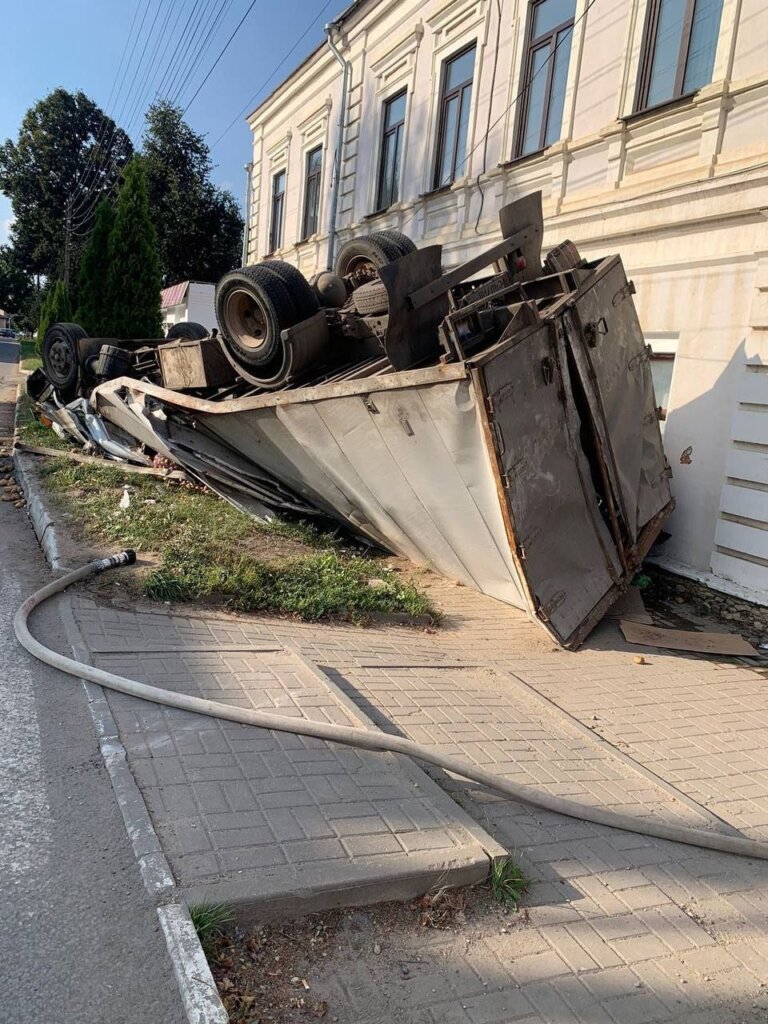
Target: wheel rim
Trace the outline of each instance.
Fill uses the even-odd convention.
[[[347,262],[342,277],[352,277],[357,285],[380,278],[379,277],[378,267],[369,256],[361,255],[350,257]]]
[[[69,381],[74,365],[74,357],[71,346],[64,338],[56,338],[48,348],[48,361],[51,374],[57,384],[64,384]]]
[[[242,289],[235,289],[226,297],[225,308],[225,318],[230,335],[234,341],[249,351],[258,351],[264,348],[269,340],[269,328],[268,319],[261,303],[249,292]]]

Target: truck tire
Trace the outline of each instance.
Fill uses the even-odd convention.
[[[259,265],[265,267],[278,277],[285,286],[295,307],[299,322],[310,318],[319,310],[319,304],[317,296],[302,273],[294,266],[284,261],[278,260],[266,260]]]
[[[352,275],[360,277],[360,282],[373,279],[378,276],[378,269],[400,258],[401,253],[398,247],[389,240],[374,235],[367,235],[352,239],[342,245],[336,258],[334,270],[337,275],[342,278]]]
[[[77,394],[82,359],[80,342],[88,338],[87,332],[77,324],[69,323],[56,323],[49,327],[43,339],[41,349],[43,368],[48,379],[55,389],[60,400],[65,404],[73,400]]]
[[[200,340],[209,336],[210,331],[202,325],[196,322],[180,322],[173,325],[168,331],[166,335],[166,340],[176,339],[180,338],[190,340]]]
[[[382,314],[386,313],[389,307],[387,290],[383,282],[376,280],[362,285],[354,290],[352,294],[352,302],[358,314],[362,316]]]
[[[300,320],[285,284],[268,268],[258,265],[233,270],[224,275],[217,284],[215,300],[216,314],[222,337],[232,356],[246,367],[258,368],[266,365],[278,354],[281,344],[280,332]]]
[[[371,237],[375,239],[381,239],[397,247],[402,257],[416,250],[416,246],[412,240],[402,232],[392,229],[389,229],[374,233]]]

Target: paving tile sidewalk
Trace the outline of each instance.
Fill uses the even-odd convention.
[[[395,755],[373,753],[292,734],[272,732],[144,702],[117,692],[105,691],[133,777],[139,785],[175,880],[191,901],[200,897],[242,904],[241,909],[290,911],[415,895],[438,883],[458,884],[481,881],[501,848],[410,760]],[[148,613],[119,612],[80,598],[72,602],[73,624],[93,664],[129,678],[233,705],[345,725],[368,724],[361,712],[327,678],[293,652],[265,636],[259,625]]]
[[[645,651],[647,664],[638,666],[614,623],[604,623],[579,653],[563,653],[519,613],[461,587],[435,580],[435,596],[448,612],[444,628],[435,632],[302,624],[276,619],[175,619],[179,644],[198,642],[203,628],[219,643],[291,645],[321,667],[377,726],[454,751],[515,778],[579,800],[707,828],[722,827],[717,819],[768,841],[768,704],[765,675],[737,664]],[[641,1024],[645,1021],[727,1024],[768,1020],[768,865],[566,819],[507,800],[437,774],[440,782],[503,847],[516,852],[534,878],[525,927],[473,939],[460,954],[437,938],[424,944],[443,985],[404,994],[396,1019],[416,1022]],[[300,778],[309,768],[322,778],[323,795],[335,794],[333,834],[314,837],[331,851],[348,850],[349,805],[359,804],[375,835],[395,835],[393,814],[414,799],[412,789],[392,789],[387,810],[370,795],[382,778],[351,751],[326,752],[271,737],[269,750],[239,746],[243,732],[168,720],[169,711],[152,720],[119,698],[112,700],[122,737],[136,747],[132,763],[181,879],[192,886],[212,876],[213,863],[267,881],[274,866],[242,868],[231,858],[259,848],[261,817],[244,827],[236,800],[224,810],[204,810],[205,797],[238,779],[213,777],[277,757],[285,769],[275,774],[260,768],[247,781],[251,790],[265,778],[282,796],[310,791],[314,807],[318,796]],[[120,664],[132,676],[146,666],[168,686],[234,701],[248,700],[314,716],[329,712],[328,698],[294,673],[289,655],[264,652],[257,667],[234,651],[215,664],[176,652],[150,663],[147,651]],[[353,976],[334,985],[340,1021],[362,1021],[361,1008],[387,1005],[376,974],[361,963]],[[92,648],[100,646],[99,629],[116,645],[133,652],[138,633],[125,614],[78,601],[75,610]],[[180,759],[178,747],[166,762],[162,738],[178,731],[189,777],[185,784],[161,774]],[[253,829],[239,846],[226,847],[208,817],[220,813],[234,830]],[[167,616],[158,615],[140,643],[171,645]],[[195,803],[170,812],[165,802],[184,785],[193,786]],[[409,811],[412,836],[426,823],[448,835],[451,827]],[[293,822],[295,810],[282,799],[271,809]],[[248,679],[249,698],[229,685],[235,677]],[[297,817],[303,838],[285,838],[285,845],[307,842],[305,819]],[[97,655],[114,669],[120,656]],[[192,846],[183,853],[175,828]],[[343,858],[329,857],[325,870]]]

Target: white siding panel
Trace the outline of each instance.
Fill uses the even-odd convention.
[[[742,552],[755,558],[759,558],[768,561],[768,530],[755,528],[732,522],[721,520],[717,525],[715,539],[716,546],[738,552]]]
[[[727,485],[723,488],[721,499],[721,511],[737,516],[761,522],[768,528],[768,491],[739,486]]]

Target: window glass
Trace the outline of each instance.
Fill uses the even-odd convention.
[[[561,137],[564,105],[571,45],[573,30],[569,28],[558,34],[556,48],[553,59],[553,65],[549,108],[544,143],[545,147],[551,145]],[[542,72],[543,78],[547,72]]]
[[[542,0],[534,9],[531,40],[536,41],[541,35],[549,35],[554,29],[563,24],[573,20],[575,12],[575,0]]]
[[[458,117],[459,97],[454,97],[449,100],[444,109],[444,116],[442,142],[442,157],[439,168],[438,185],[450,184],[452,177],[453,156],[456,139]]]
[[[546,95],[547,77],[545,67],[551,49],[546,45],[533,52],[531,68],[530,86],[528,92],[526,111],[526,122],[520,150],[521,156],[541,149],[540,142],[541,126],[544,110]]]
[[[653,106],[673,98],[685,18],[687,0],[660,0],[660,6],[654,53],[652,61],[647,100],[648,106]]]
[[[697,0],[694,10],[683,88],[684,93],[695,91],[711,81],[714,64],[722,10],[722,0]],[[768,18],[768,11],[763,15]]]
[[[406,93],[404,92],[386,102],[385,123],[385,129],[388,129],[399,122],[404,120],[405,116],[406,100]]]
[[[472,80],[474,71],[475,47],[454,58],[450,61],[447,68],[445,86],[446,94],[464,83]]]

